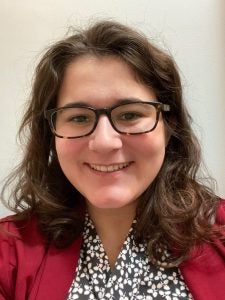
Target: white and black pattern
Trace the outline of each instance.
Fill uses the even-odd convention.
[[[155,267],[149,260],[145,253],[145,248],[144,244],[136,244],[132,233],[133,229],[131,228],[115,265],[111,270],[108,259],[101,242],[96,232],[93,224],[88,216],[86,216],[85,227],[83,237],[83,244],[76,272],[76,276],[72,284],[68,294],[67,300],[77,299],[84,300],[110,299],[111,300],[149,300],[153,299],[174,300],[188,300],[193,299],[185,284],[178,268],[171,268],[167,269]]]

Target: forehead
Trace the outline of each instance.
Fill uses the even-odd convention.
[[[113,56],[101,57],[89,56],[85,56],[77,59],[70,64],[68,66],[65,71],[64,77],[59,91],[57,105],[59,106],[63,106],[71,102],[86,102],[89,104],[93,104],[101,106],[101,102],[105,101],[107,105],[113,105],[117,99],[126,98],[139,98],[145,100],[149,100],[154,98],[154,93],[149,87],[139,82],[136,77],[134,72],[128,64],[120,58]],[[91,103],[96,102],[98,103]]]
[[[137,81],[136,77],[134,72],[127,62],[116,56],[104,56],[100,57],[96,56],[86,55],[77,58],[68,65],[65,71],[62,85],[72,80],[78,83],[81,81],[93,82],[94,81],[98,82],[101,79],[103,83],[107,80],[113,81],[117,78],[125,78]]]

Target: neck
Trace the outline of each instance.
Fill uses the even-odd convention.
[[[117,259],[132,223],[135,216],[136,210],[136,203],[133,203],[125,207],[117,209],[104,209],[93,207],[89,202],[88,207],[88,211],[91,218],[95,226],[97,233],[99,236],[104,247],[106,253],[108,257],[110,266],[113,267]]]

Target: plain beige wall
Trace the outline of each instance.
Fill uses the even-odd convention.
[[[195,122],[194,126],[201,142],[205,161],[210,173],[218,181],[218,194],[225,197],[225,100],[225,90],[224,86],[225,80],[225,0],[191,0],[187,1],[173,0],[111,0],[106,1],[100,0],[85,0],[81,1],[75,0],[0,0],[0,66],[1,70],[0,85],[0,108],[1,112],[0,125],[0,181],[6,175],[19,159],[21,151],[16,142],[16,135],[25,101],[29,95],[30,85],[33,69],[39,58],[45,46],[63,36],[70,25],[83,25],[90,19],[103,18],[113,18],[139,28],[149,36],[155,39],[156,43],[169,50],[174,56],[179,66],[182,75],[185,99]],[[0,217],[10,213],[0,205]]]

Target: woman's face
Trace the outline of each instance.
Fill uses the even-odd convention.
[[[137,201],[136,201],[152,182],[157,175],[164,161],[166,141],[164,124],[161,115],[157,127],[153,131],[145,134],[135,135],[126,135],[120,134],[113,129],[106,115],[101,115],[97,126],[95,130],[91,135],[75,139],[64,139],[56,137],[55,141],[58,158],[61,167],[65,175],[72,184],[86,199],[88,204],[93,207],[106,209],[113,208],[121,208],[130,205],[136,207]],[[144,101],[152,101],[156,100],[156,96],[150,88],[136,80],[132,71],[126,63],[115,57],[98,58],[89,56],[80,58],[75,61],[68,66],[59,92],[57,106],[62,107],[70,103],[83,102],[90,106],[97,108],[109,107],[117,104],[120,99],[134,98]]]

